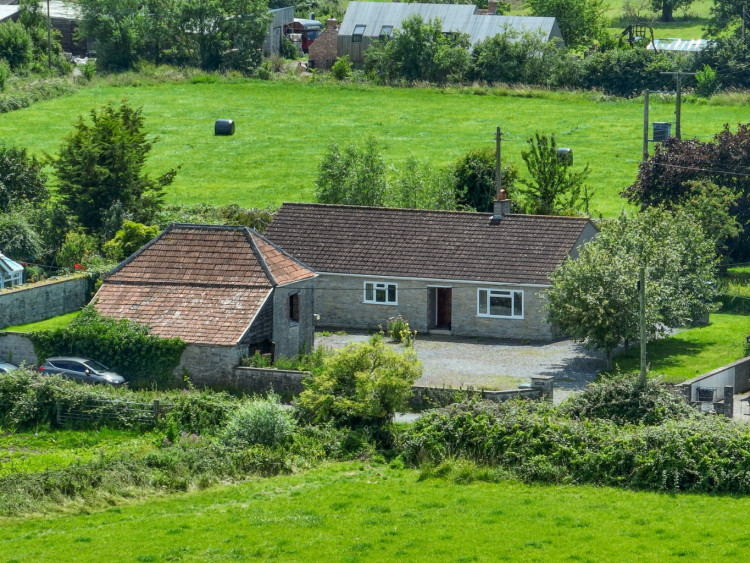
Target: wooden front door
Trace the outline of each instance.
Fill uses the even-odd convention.
[[[437,288],[436,307],[436,328],[450,330],[451,326],[452,296],[452,288]]]

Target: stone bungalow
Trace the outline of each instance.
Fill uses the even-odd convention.
[[[312,282],[316,274],[253,230],[245,227],[232,227],[174,224],[110,272],[94,298],[95,306],[102,314],[117,318],[127,318],[151,326],[153,333],[166,338],[178,337],[188,343],[175,376],[181,376],[183,368],[199,381],[221,381],[243,357],[257,350],[273,352],[274,357],[295,355],[304,350],[312,349],[314,334]]]
[[[284,203],[264,235],[315,270],[315,310],[321,327],[367,329],[386,324],[386,319],[401,314],[415,330],[466,336],[489,337],[550,341],[558,336],[544,318],[543,307],[550,274],[566,259],[577,255],[577,249],[596,234],[597,230],[587,218],[510,214],[510,200],[496,201],[494,213],[459,212],[312,204]]]

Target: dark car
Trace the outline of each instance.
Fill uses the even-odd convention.
[[[81,383],[98,384],[105,384],[119,386],[125,382],[124,378],[98,362],[90,359],[74,357],[54,357],[49,359],[38,369],[45,374],[58,374],[64,377],[69,378]]]

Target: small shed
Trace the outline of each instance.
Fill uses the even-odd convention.
[[[11,259],[0,252],[0,289],[9,288],[23,283],[23,275],[24,267],[20,264]]]
[[[286,27],[294,21],[294,6],[288,7],[279,8],[269,10],[269,14],[271,18],[267,34],[262,46],[263,55],[267,57],[273,54],[278,54],[280,51],[282,39]]]

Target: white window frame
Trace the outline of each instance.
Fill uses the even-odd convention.
[[[517,319],[523,319],[525,315],[524,291],[516,289],[477,288],[477,317]],[[494,315],[490,313],[490,301],[492,296],[511,299],[511,315]],[[521,315],[515,314],[516,306],[516,295],[520,295],[521,305]],[[482,295],[485,291],[485,300],[482,304]],[[483,308],[485,312],[481,312]]]
[[[398,283],[393,282],[364,281],[364,303],[382,305],[398,305]],[[388,297],[390,287],[392,287],[395,294],[395,299],[391,301]],[[377,300],[378,290],[384,291],[385,300]],[[371,286],[371,290],[372,298],[368,300],[368,286]]]

